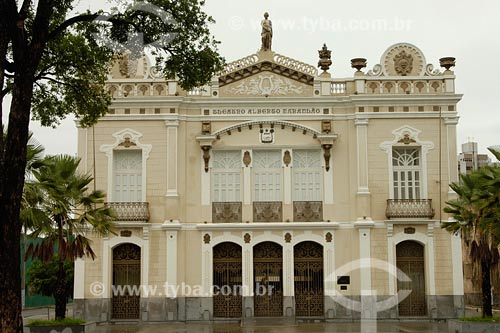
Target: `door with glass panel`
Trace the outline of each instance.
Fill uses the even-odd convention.
[[[213,150],[212,175],[212,221],[215,223],[221,223],[242,222],[241,182],[242,175],[241,158],[241,151],[221,151]]]
[[[282,163],[281,150],[269,150],[263,151],[255,150],[253,153],[253,178],[254,222],[282,222]]]

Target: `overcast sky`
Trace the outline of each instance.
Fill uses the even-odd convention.
[[[214,17],[216,24],[210,27],[214,35],[221,42],[220,52],[229,62],[256,52],[260,46],[260,21],[264,12],[268,11],[274,27],[273,51],[313,65],[317,65],[318,51],[325,42],[332,51],[332,76],[339,78],[352,76],[354,71],[350,67],[350,59],[357,57],[367,58],[369,68],[378,63],[383,52],[391,45],[400,42],[412,43],[422,50],[428,62],[439,68],[439,57],[452,56],[457,58],[456,75],[456,92],[465,95],[457,107],[461,118],[458,129],[458,144],[471,140],[479,142],[479,151],[486,151],[486,147],[500,144],[500,109],[498,105],[500,90],[500,18],[500,0],[457,1],[447,0],[422,0],[418,1],[382,0],[375,1],[285,0],[206,0],[205,11]],[[48,154],[63,153],[76,154],[76,129],[72,120],[66,120],[56,129],[41,128],[35,121],[30,125],[36,137],[45,147]],[[80,0],[80,6],[84,8],[95,8],[107,2],[103,0]]]

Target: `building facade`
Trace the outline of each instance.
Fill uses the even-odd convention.
[[[478,151],[478,146],[477,142],[473,142],[469,141],[469,142],[462,144],[462,152],[458,156],[458,168],[460,174],[470,174],[474,171],[491,164],[491,160],[487,154],[480,154]]]
[[[151,321],[215,320],[223,318],[244,319],[263,317],[338,319],[423,317],[435,319],[459,316],[463,308],[463,290],[461,240],[440,229],[440,222],[449,218],[441,213],[445,201],[453,195],[447,184],[458,179],[456,142],[457,104],[462,97],[455,92],[452,57],[440,59],[444,70],[434,70],[417,47],[403,42],[389,47],[373,70],[365,72],[366,59],[353,59],[351,65],[358,70],[349,78],[334,78],[329,71],[330,52],[325,46],[319,53],[322,70],[266,49],[231,63],[206,86],[184,92],[175,80],[164,80],[146,58],[134,61],[123,57],[112,67],[106,87],[114,98],[107,114],[92,128],[79,128],[79,149],[83,170],[94,174],[97,188],[107,191],[107,204],[117,212],[117,235],[93,239],[97,260],[78,260],[75,265],[74,315],[97,321],[128,319]],[[139,292],[117,292],[117,286],[139,286]]]

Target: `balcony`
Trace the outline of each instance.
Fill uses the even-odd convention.
[[[293,218],[294,222],[319,222],[323,221],[323,209],[321,201],[293,201]]]
[[[145,222],[149,221],[150,217],[149,210],[149,202],[109,202],[105,203],[106,207],[111,208],[116,216],[116,221],[133,222]]]
[[[212,205],[212,223],[242,223],[242,202],[213,202]]]
[[[253,222],[282,222],[282,202],[278,201],[272,202],[253,202]]]
[[[387,202],[386,212],[386,216],[388,219],[401,218],[426,218],[430,219],[434,217],[435,213],[432,207],[432,199],[388,199]]]

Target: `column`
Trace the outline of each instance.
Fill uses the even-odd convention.
[[[166,285],[169,286],[166,296],[171,298],[176,296],[173,290],[176,290],[177,282],[177,230],[167,230],[166,233]]]
[[[368,135],[367,131],[368,125],[368,119],[355,119],[355,123],[357,139],[357,179],[358,183],[357,196],[357,203],[356,208],[358,220],[371,220],[370,193],[368,183]]]
[[[447,153],[447,157],[448,163],[447,163],[449,179],[449,183],[456,182],[458,181],[457,154],[456,139],[456,127],[458,123],[458,117],[454,117],[452,118],[445,118],[444,123],[446,126],[446,131]],[[449,187],[448,192],[449,200],[455,196],[455,192]]]
[[[242,247],[242,268],[243,308],[243,318],[253,317],[253,300],[254,292],[253,269],[253,249],[251,241],[253,237],[253,233],[250,231],[246,232],[242,232],[242,237],[245,242]]]
[[[365,224],[360,224],[358,225],[360,253],[360,284],[361,306],[361,319],[376,319],[377,312],[376,309],[376,296],[373,292],[372,288],[371,277],[371,229],[373,222]]]
[[[285,313],[285,317],[290,317],[294,315],[294,307],[295,309],[294,299],[294,251],[292,243],[285,241],[283,248],[283,292],[284,300],[283,298]],[[284,239],[286,234],[290,234],[293,239],[293,231],[282,231]]]
[[[464,294],[463,271],[462,252],[462,241],[460,235],[450,235],[451,239],[452,271],[453,269],[453,287],[454,305],[455,309],[461,312],[463,308],[463,304],[464,300],[463,296]],[[463,313],[458,315],[463,317]]]
[[[178,166],[178,130],[179,122],[176,120],[166,120],[165,124],[167,128],[167,152],[166,169],[167,175],[166,179],[167,186],[167,190],[166,197],[178,197],[178,174],[177,170]]]

